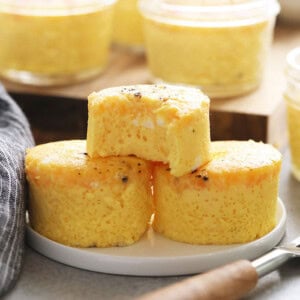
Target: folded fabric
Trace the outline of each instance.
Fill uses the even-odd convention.
[[[21,269],[24,247],[25,213],[25,187],[24,162],[25,150],[34,144],[28,121],[18,106],[10,96],[6,92],[0,83],[0,296],[10,289],[16,282]]]

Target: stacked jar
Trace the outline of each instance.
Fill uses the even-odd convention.
[[[19,0],[0,0],[0,76],[22,83],[38,85],[51,85],[71,83],[93,76],[102,72],[108,61],[108,56],[112,37],[113,7],[116,0],[52,0],[48,1],[36,0],[25,1]]]
[[[143,52],[143,36],[142,21],[142,17],[138,9],[138,0],[118,0],[115,7],[114,26],[113,40],[115,44],[124,48],[138,52]]]
[[[295,178],[300,181],[300,48],[296,48],[290,52],[287,56],[287,70],[286,68],[287,85],[285,93],[285,97],[287,110],[287,117],[288,125],[289,141],[291,156],[291,160],[292,172]]]
[[[145,43],[149,68],[155,81],[161,81],[174,84],[180,84],[198,86],[207,94],[212,97],[226,97],[240,95],[253,90],[258,87],[261,81],[266,58],[272,39],[275,20],[279,10],[279,3],[275,0],[212,0],[208,1],[186,0],[140,0],[140,9],[143,15]]]

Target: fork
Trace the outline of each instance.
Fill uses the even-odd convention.
[[[145,295],[137,299],[140,300],[159,300],[163,299],[172,300],[217,300],[215,299],[226,300],[239,299],[256,286],[259,278],[273,271],[292,258],[300,256],[300,236],[289,243],[275,248],[271,251],[257,259],[251,262],[247,260],[240,260],[210,271],[204,274],[197,275],[185,280]]]

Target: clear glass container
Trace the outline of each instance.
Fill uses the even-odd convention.
[[[144,27],[145,45],[149,68],[156,81],[162,81],[170,83],[191,85],[200,87],[207,94],[212,97],[226,97],[240,95],[257,88],[262,78],[266,58],[272,39],[275,20],[280,8],[276,0],[183,0],[140,0],[139,6],[144,20]]]
[[[288,125],[289,141],[291,156],[291,164],[292,172],[295,178],[300,181],[300,48],[296,48],[290,52],[287,56],[287,66],[286,70],[287,84],[285,92],[285,99],[287,111],[287,119]]]
[[[113,8],[115,0],[52,0],[45,1],[41,0],[0,0],[0,76],[20,83],[36,85],[51,85],[68,84],[94,76],[102,71],[106,67],[112,37],[113,15]]]
[[[125,48],[134,50],[138,51],[143,51],[143,38],[142,21],[142,17],[138,9],[138,0],[118,0],[115,7],[114,28],[113,39],[114,43]]]

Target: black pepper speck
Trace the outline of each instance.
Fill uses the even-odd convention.
[[[142,96],[143,95],[139,92],[135,92],[134,94],[134,98],[135,97],[140,99]]]
[[[123,183],[127,183],[128,181],[128,177],[127,176],[123,176],[121,179]]]
[[[163,102],[169,101],[168,100],[168,98],[166,97],[159,97],[159,100]]]

